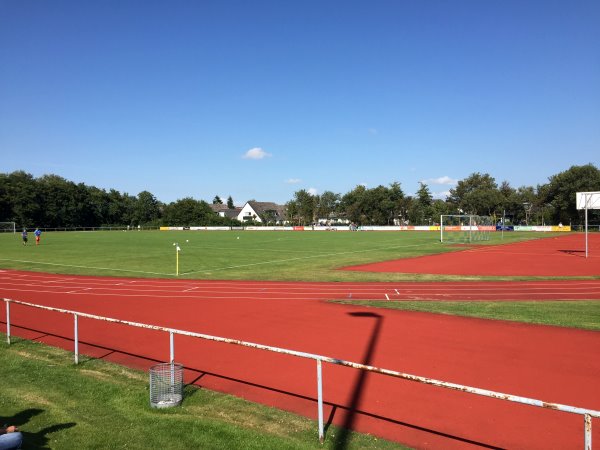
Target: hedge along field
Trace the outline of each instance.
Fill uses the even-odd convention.
[[[387,232],[209,231],[91,231],[87,232],[48,232],[42,234],[41,245],[36,246],[32,234],[27,245],[23,245],[19,233],[0,233],[0,268],[54,273],[129,277],[176,278],[176,247],[180,246],[179,261],[179,278],[194,279],[294,280],[301,281],[352,281],[459,280],[467,277],[431,275],[353,272],[335,270],[346,266],[453,251],[458,247],[439,243],[439,234],[435,232]],[[494,245],[557,235],[550,233],[514,233],[490,233],[490,240],[481,244]],[[469,276],[470,280],[482,278]]]

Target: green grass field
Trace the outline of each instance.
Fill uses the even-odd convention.
[[[503,302],[455,302],[411,301],[393,302],[385,301],[336,301],[336,303],[359,305],[370,307],[423,312],[481,318],[496,320],[514,321],[542,325],[548,325],[600,331],[600,301],[587,301]]]
[[[456,276],[348,272],[335,269],[346,266],[453,251],[457,248],[439,243],[439,234],[434,232],[322,232],[207,231],[97,231],[93,232],[49,232],[42,235],[41,245],[36,247],[32,239],[26,247],[21,244],[20,234],[0,233],[0,268],[6,268],[57,273],[116,276],[173,278],[176,274],[176,242],[180,245],[179,268],[180,278],[322,281],[385,281],[462,279]],[[550,234],[516,233],[505,233],[502,241],[500,233],[491,233],[491,239],[484,244],[500,244],[541,237],[550,237]]]

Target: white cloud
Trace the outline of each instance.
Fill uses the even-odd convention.
[[[308,189],[308,192],[309,194],[314,196],[318,194],[318,190],[315,188],[312,187]]]
[[[434,199],[446,200],[450,195],[450,192],[448,191],[444,191],[440,192],[436,192],[432,193],[433,200]]]
[[[290,178],[286,180],[285,183],[290,184],[297,184],[301,182],[302,180],[298,178]]]
[[[442,176],[442,177],[426,179],[421,181],[426,184],[441,185],[455,185],[459,182],[457,181],[459,180],[451,178],[447,176]]]
[[[265,152],[262,148],[258,147],[254,147],[249,150],[244,154],[243,158],[246,159],[253,159],[257,160],[272,156],[270,153]]]

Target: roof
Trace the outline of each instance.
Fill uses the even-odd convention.
[[[273,202],[265,202],[249,201],[248,203],[252,208],[261,218],[265,218],[265,213],[273,211],[275,220],[280,220],[282,221],[286,219],[286,208],[284,205],[280,205]]]
[[[210,204],[211,209],[217,214],[223,215],[230,218],[237,218],[242,208],[240,207],[234,207],[233,209],[227,208],[229,207],[225,204]]]

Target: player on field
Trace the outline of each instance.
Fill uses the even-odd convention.
[[[40,241],[40,237],[42,233],[40,229],[39,231],[39,227],[38,229],[37,227],[34,233],[36,242],[36,245],[39,245]]]
[[[26,245],[28,240],[28,237],[26,229],[23,229],[22,236],[23,245]]]

